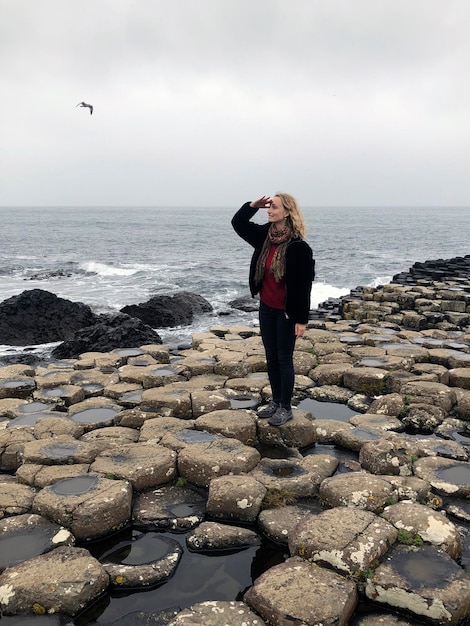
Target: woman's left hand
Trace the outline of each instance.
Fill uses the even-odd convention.
[[[305,331],[307,326],[304,324],[295,323],[295,336],[298,337],[302,337]]]

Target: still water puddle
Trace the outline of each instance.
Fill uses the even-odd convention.
[[[35,389],[35,381],[31,379],[32,380],[5,380],[1,381],[0,386],[2,388],[8,389],[23,390],[31,390]]]
[[[278,467],[272,468],[271,472],[274,476],[283,477],[292,476],[299,473],[297,468],[293,466],[280,466],[282,467]]]
[[[147,564],[161,559],[174,552],[179,543],[175,540],[156,533],[139,533],[135,532],[130,540],[122,542],[100,557],[100,561],[108,561],[115,564],[128,565],[135,566]]]
[[[350,434],[352,438],[365,441],[371,441],[380,439],[384,434],[365,428],[357,427],[352,430]]]
[[[149,371],[150,375],[155,376],[172,376],[177,374],[174,370],[167,368],[159,368]]]
[[[214,441],[218,436],[204,431],[200,431],[188,429],[184,429],[176,433],[176,437],[180,440],[187,443],[201,443]]]
[[[417,551],[401,552],[393,556],[393,568],[413,587],[432,587],[441,588],[446,582],[455,572],[456,564],[449,560],[443,558],[437,551],[424,547]]]
[[[185,503],[179,503],[168,508],[170,513],[174,516],[178,518],[182,518],[189,517],[195,515],[200,515],[201,511],[201,506],[197,504]]]
[[[230,405],[232,409],[253,409],[257,407],[259,403],[257,399],[252,396],[246,395],[241,395],[230,398]]]
[[[16,409],[18,413],[26,414],[37,413],[44,410],[48,410],[51,408],[51,404],[41,402],[30,402],[20,406]]]
[[[56,417],[51,413],[46,413],[38,412],[35,413],[24,415],[13,419],[7,423],[7,428],[12,428],[22,426],[34,426],[38,420],[43,417]],[[60,418],[60,413],[56,415]]]
[[[0,569],[6,568],[30,559],[42,554],[51,547],[51,532],[43,529],[31,527],[33,528],[26,529],[13,533],[9,533],[5,536],[0,536]]]
[[[76,422],[81,423],[91,424],[103,422],[110,421],[114,418],[118,411],[114,409],[106,407],[96,408],[92,408],[77,412],[69,415],[70,419]]]
[[[67,390],[63,387],[57,387],[55,388],[44,389],[41,391],[41,395],[47,398],[59,398],[67,393]]]
[[[125,393],[120,396],[120,401],[123,403],[140,403],[142,399],[142,391],[130,391]]]
[[[82,476],[78,476],[58,481],[51,486],[51,491],[56,494],[65,496],[82,495],[91,491],[95,488],[99,480],[98,476],[94,475],[84,475]]]
[[[387,360],[378,358],[363,358],[358,364],[359,366],[368,367],[373,367],[380,368],[388,364]]]
[[[470,485],[470,463],[462,463],[456,465],[445,468],[437,469],[435,471],[435,475],[442,481],[457,485]]]
[[[78,444],[53,444],[43,448],[43,454],[47,457],[51,459],[58,460],[64,460],[69,458],[75,455],[79,448]]]
[[[333,419],[341,421],[348,422],[350,418],[358,414],[358,413],[344,404],[329,402],[323,402],[308,398],[303,400],[298,404],[298,408],[304,411],[312,413],[316,419]]]
[[[104,389],[103,385],[96,383],[87,383],[82,386],[83,389],[86,394],[89,394],[98,393]]]
[[[120,356],[129,357],[136,357],[140,356],[144,354],[144,351],[140,349],[136,348],[120,348],[122,349],[117,349],[112,352],[116,353]]]

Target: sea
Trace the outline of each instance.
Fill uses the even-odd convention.
[[[0,247],[0,302],[27,290],[42,289],[74,302],[84,302],[97,313],[116,312],[126,305],[141,303],[158,294],[172,294],[184,290],[199,294],[211,303],[214,312],[196,317],[190,326],[157,330],[165,343],[180,345],[189,341],[194,333],[207,331],[213,325],[257,325],[257,315],[231,308],[230,301],[248,294],[248,269],[252,250],[231,228],[231,219],[238,207],[41,206],[13,207],[0,207],[2,243]],[[345,295],[358,286],[375,286],[390,282],[395,274],[406,271],[417,261],[452,258],[470,253],[470,207],[324,207],[319,206],[302,208],[307,228],[307,239],[313,250],[316,261],[316,275],[311,294],[312,309],[329,299]],[[46,352],[56,344],[14,347],[0,344],[0,355],[24,350]],[[260,210],[253,219],[260,224],[266,221],[266,211]]]

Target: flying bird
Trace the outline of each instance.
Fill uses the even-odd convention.
[[[93,112],[93,106],[84,102],[80,102],[80,103],[76,105],[76,107],[80,106],[81,107],[86,107],[90,109],[90,116]]]

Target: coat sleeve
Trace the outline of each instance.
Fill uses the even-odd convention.
[[[310,308],[310,301],[312,284],[315,274],[315,263],[311,247],[305,242],[301,242],[298,246],[294,264],[291,268],[287,289],[286,314],[296,323],[306,324],[308,320]]]
[[[250,202],[246,202],[236,213],[233,217],[231,221],[232,226],[237,234],[251,245],[255,247],[260,244],[260,239],[264,241],[265,234],[265,230],[263,226],[250,221],[253,216],[257,213],[258,209],[250,206]]]

